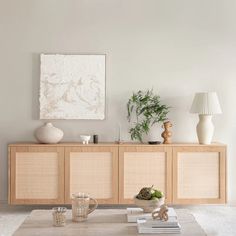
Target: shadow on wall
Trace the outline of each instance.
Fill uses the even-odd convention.
[[[187,96],[183,96],[169,97],[162,100],[164,104],[166,104],[170,106],[171,107],[170,112],[168,116],[173,125],[172,132],[173,130],[173,142],[197,142],[196,130],[196,126],[198,121],[198,117],[196,114],[192,114],[189,112],[192,102],[193,96],[192,94]],[[188,135],[185,134],[188,133]]]
[[[32,53],[32,119],[35,120],[39,120],[39,97],[40,79],[40,54],[38,53]]]

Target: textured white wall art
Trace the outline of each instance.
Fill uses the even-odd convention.
[[[40,119],[105,119],[105,55],[49,55],[41,54],[41,67],[40,90]]]

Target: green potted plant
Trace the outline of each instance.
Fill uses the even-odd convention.
[[[132,121],[132,126],[129,131],[132,140],[138,140],[143,143],[143,135],[148,133],[153,125],[157,123],[163,123],[166,119],[167,121],[167,116],[170,107],[161,103],[160,98],[160,96],[153,93],[153,90],[149,90],[143,91],[139,90],[138,92],[134,93],[133,94],[128,101],[127,106],[127,111],[128,113],[127,118],[130,123],[133,117],[134,119],[133,123]]]

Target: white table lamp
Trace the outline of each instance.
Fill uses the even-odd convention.
[[[214,131],[214,126],[212,122],[212,115],[214,114],[218,114],[222,113],[221,107],[217,96],[216,92],[209,92],[205,93],[196,93],[194,98],[190,112],[193,113],[198,113],[199,115],[199,122],[197,126],[197,131],[198,139],[200,144],[211,144],[212,139]]]

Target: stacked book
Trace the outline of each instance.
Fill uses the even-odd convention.
[[[180,233],[181,229],[181,227],[178,221],[176,213],[174,209],[172,208],[168,208],[168,215],[169,219],[166,221],[159,220],[153,219],[151,213],[143,213],[143,210],[140,208],[127,208],[127,218],[128,222],[137,222],[138,232],[142,234],[147,233],[145,234],[151,233],[149,234],[153,233],[158,234],[158,233],[163,234],[175,234]]]

